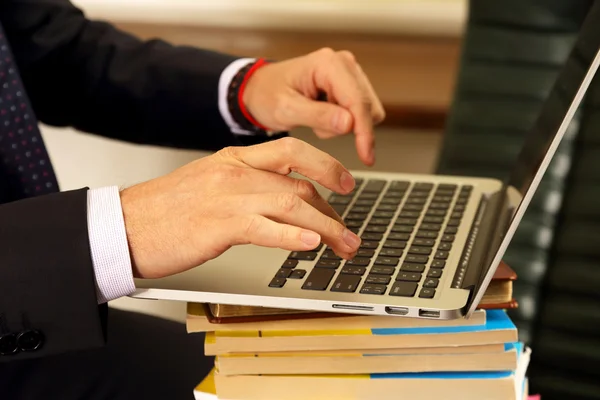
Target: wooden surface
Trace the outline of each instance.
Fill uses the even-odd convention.
[[[388,116],[386,125],[413,128],[442,129],[451,100],[460,49],[460,37],[432,37],[395,35],[319,32],[269,31],[242,29],[224,29],[163,24],[119,23],[119,27],[145,39],[160,38],[176,44],[192,45],[242,56],[263,57],[274,59],[284,59],[299,56],[324,47],[353,52],[372,82],[385,107]]]

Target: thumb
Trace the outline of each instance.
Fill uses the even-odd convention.
[[[316,101],[308,98],[297,92],[292,95],[286,117],[290,119],[284,123],[294,126],[306,126],[320,132],[327,132],[331,135],[339,135],[348,133],[352,130],[353,120],[351,113],[342,107],[328,102]]]

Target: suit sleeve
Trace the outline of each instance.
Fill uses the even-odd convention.
[[[50,355],[102,346],[105,342],[106,307],[97,305],[96,291],[87,228],[87,188],[28,199],[0,205],[0,311],[2,330],[0,334],[0,362]],[[20,341],[15,352],[11,351],[11,345],[18,336]]]
[[[0,17],[37,116],[44,123],[56,126],[70,126],[83,131],[131,142],[185,148],[216,150],[225,146],[241,144],[223,120],[218,109],[218,88],[220,73],[237,57],[185,46],[175,46],[160,40],[142,41],[106,23],[87,19],[82,12],[67,0],[9,0],[0,2]]]

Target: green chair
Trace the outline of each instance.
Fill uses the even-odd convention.
[[[600,399],[600,245],[600,77],[597,77],[558,150],[505,256],[505,260],[520,276],[515,285],[515,296],[521,306],[510,313],[519,328],[521,339],[530,344],[533,352],[529,375],[532,392],[542,393],[542,400]],[[457,83],[436,173],[506,178],[523,141],[524,135],[534,122],[563,62],[569,53],[592,0],[471,0]]]

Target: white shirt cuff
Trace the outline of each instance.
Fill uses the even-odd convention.
[[[242,58],[234,61],[225,68],[221,74],[219,82],[219,94],[218,103],[220,112],[223,119],[233,133],[240,135],[254,135],[254,132],[246,130],[240,127],[240,125],[235,122],[229,110],[227,99],[228,89],[231,82],[236,73],[250,63],[255,61],[255,58]]]
[[[119,191],[117,186],[88,190],[88,230],[91,252],[96,284],[98,305],[130,294],[135,291],[135,285],[133,277],[131,261],[120,199]]]

